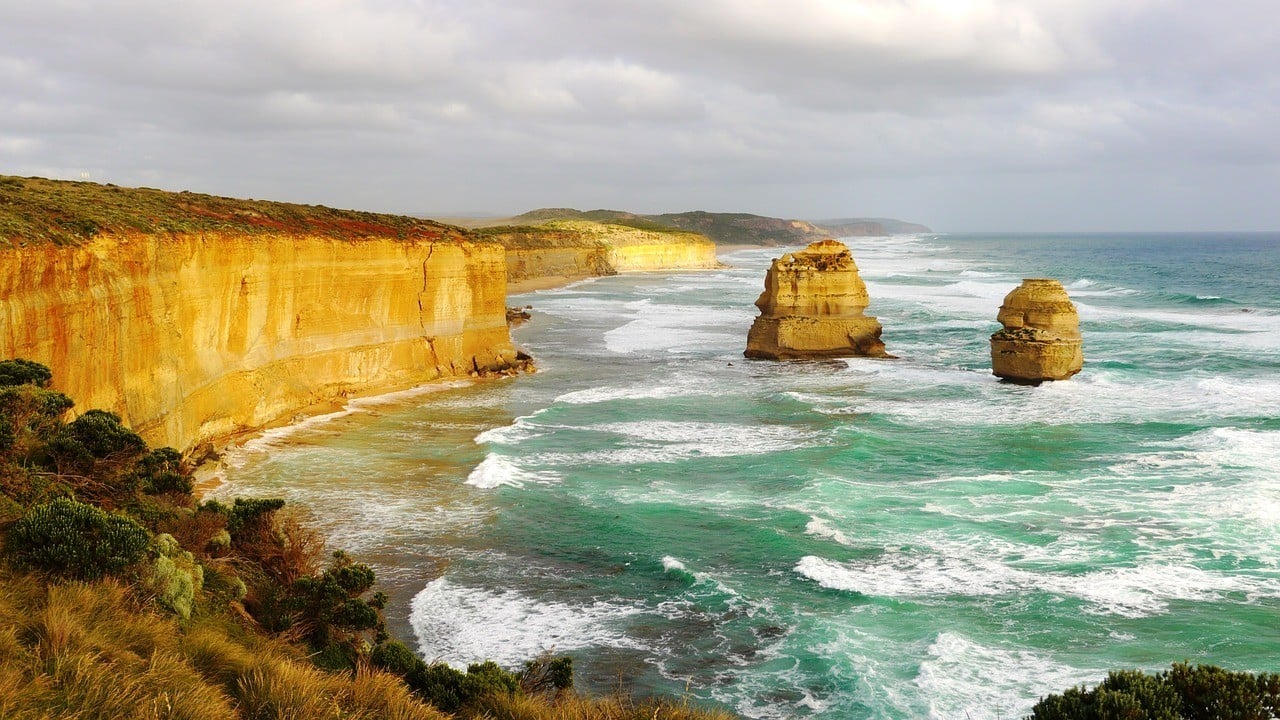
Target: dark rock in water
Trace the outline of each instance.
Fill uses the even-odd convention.
[[[517,306],[515,307],[508,307],[506,311],[506,318],[509,325],[517,326],[530,319],[532,314],[528,311],[533,307],[528,305],[522,308]]]

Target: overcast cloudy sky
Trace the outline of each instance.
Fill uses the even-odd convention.
[[[879,214],[924,222],[940,230],[1123,230],[1280,229],[1280,4],[1273,0],[278,0],[0,0],[0,173],[76,178],[224,194],[413,213],[517,212],[540,206],[606,207],[651,212],[703,209],[811,218]]]

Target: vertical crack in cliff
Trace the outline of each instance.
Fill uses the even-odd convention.
[[[424,306],[424,298],[427,293],[429,278],[428,264],[432,256],[434,249],[434,243],[428,243],[428,253],[422,264],[422,288],[419,293],[417,300],[419,309],[419,317],[420,327],[425,335],[426,329],[426,320],[425,322],[426,309]]]

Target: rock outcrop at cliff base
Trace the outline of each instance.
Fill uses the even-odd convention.
[[[870,300],[849,249],[837,240],[824,240],[809,245],[805,250],[788,254],[774,260],[766,275],[764,291],[755,303],[761,312],[749,331],[745,357],[774,360],[863,356],[872,357],[888,357],[881,339],[882,328],[877,319],[863,314]]]
[[[993,374],[1011,382],[1035,384],[1046,381],[1066,380],[1081,371],[1083,363],[1082,341],[1077,310],[1060,282],[1045,278],[1028,278],[1005,297],[997,318],[1004,327],[990,337]]]

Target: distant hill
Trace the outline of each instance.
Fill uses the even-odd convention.
[[[506,224],[531,225],[558,220],[589,220],[633,227],[646,230],[680,229],[704,234],[717,243],[768,246],[802,244],[831,237],[887,235],[897,233],[930,232],[925,226],[891,219],[845,219],[817,222],[776,218],[745,213],[716,213],[701,211],[645,215],[625,211],[601,209],[584,211],[568,208],[541,208],[501,221]]]
[[[924,225],[890,218],[843,218],[839,219],[820,220],[814,221],[817,225],[831,230],[836,236],[854,236],[923,233],[929,233],[933,232],[930,228]]]

